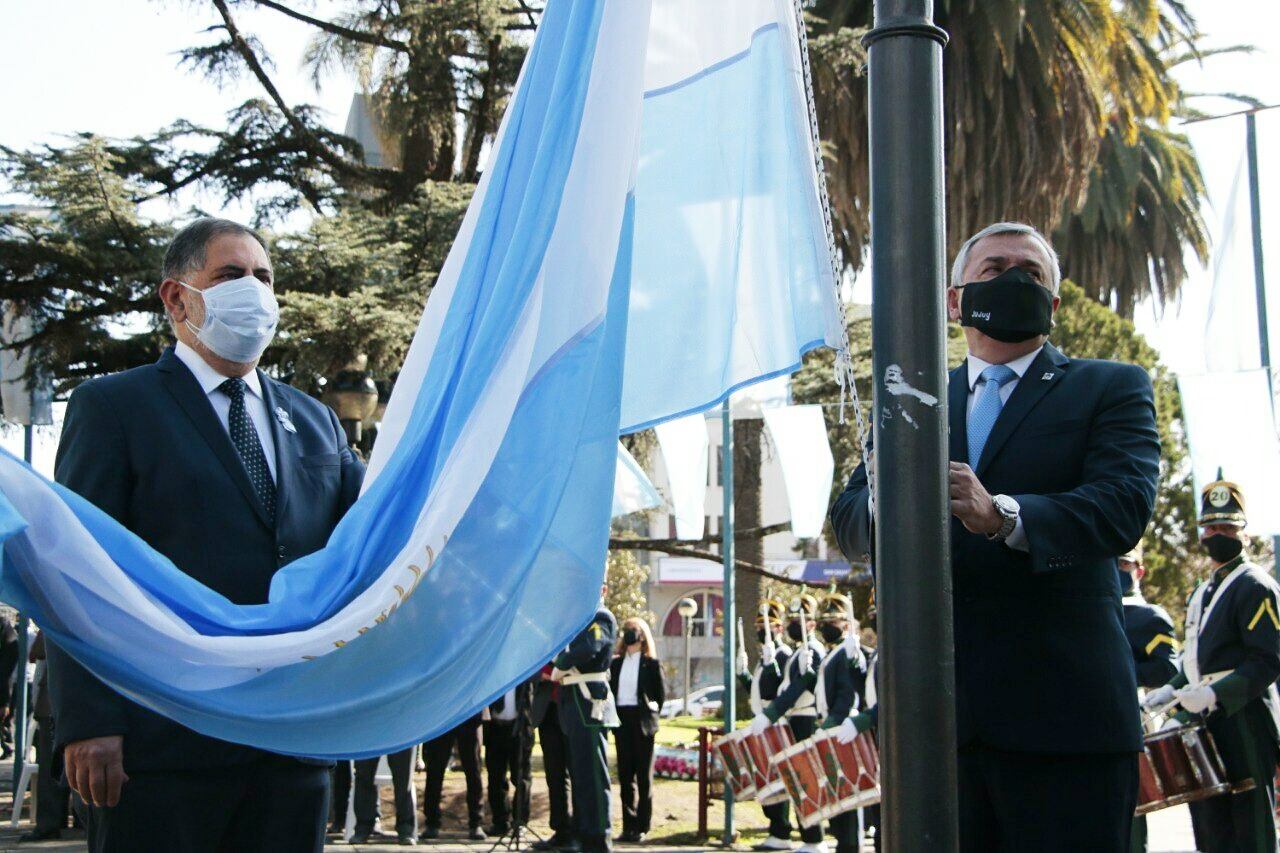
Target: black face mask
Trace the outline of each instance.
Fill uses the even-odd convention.
[[[1122,596],[1130,595],[1134,589],[1134,578],[1132,574],[1123,570],[1117,569],[1118,574],[1120,589]]]
[[[793,621],[788,624],[787,629],[787,635],[792,641],[799,642],[803,640],[803,632],[801,624],[798,622]]]
[[[843,631],[837,626],[833,624],[823,624],[818,626],[819,633],[824,642],[830,644],[834,644],[843,638]]]
[[[1243,547],[1243,541],[1223,534],[1214,534],[1202,540],[1202,544],[1212,560],[1220,564],[1226,564],[1241,554]]]
[[[757,630],[757,638],[759,643],[764,644],[768,639],[768,635],[765,629],[761,628]]]
[[[622,635],[624,644],[628,645],[632,645],[640,642],[641,638],[640,632],[637,630],[632,628],[628,628],[624,630]]]
[[[1051,329],[1053,308],[1053,296],[1049,289],[1041,285],[1021,268],[1013,267],[993,279],[965,284],[961,290],[961,325],[971,327],[996,340],[1011,343],[1023,342],[1041,335],[1048,335]]]

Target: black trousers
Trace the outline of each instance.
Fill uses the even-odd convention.
[[[562,696],[559,719],[566,742],[569,772],[571,780],[575,836],[586,853],[595,853],[610,849],[610,783],[605,729],[590,718],[590,706],[581,696],[567,692],[578,688],[572,685]]]
[[[530,813],[532,734],[526,723],[516,720],[509,721],[491,720],[484,723],[483,734],[490,809],[495,829],[501,832],[507,831],[513,823],[518,826],[527,826]],[[514,785],[514,801],[510,794]]]
[[[54,765],[54,738],[52,717],[39,716],[35,718],[36,724],[35,747],[38,766],[36,777],[36,831],[66,828],[69,808],[70,791],[63,780],[55,778],[53,771]]]
[[[791,716],[786,719],[790,725],[797,743],[812,736],[816,729],[816,718],[812,716]],[[823,826],[821,822],[807,828],[800,827],[800,839],[806,844],[816,844],[823,841],[824,833]]]
[[[132,773],[123,790],[118,806],[90,809],[88,849],[97,853],[242,853],[310,853],[322,851],[329,803],[330,768],[275,758],[238,766],[174,771]]]
[[[655,735],[644,733],[642,722],[650,718],[650,712],[637,706],[618,707],[620,726],[614,730],[623,819],[623,832],[649,833],[651,826]]]
[[[396,816],[395,827],[398,837],[417,836],[417,821],[413,774],[416,749],[412,747],[386,756],[392,776]],[[380,799],[375,777],[379,759],[372,758],[355,761],[354,793],[355,829],[356,833],[367,833],[372,831],[380,816]]]
[[[1276,853],[1277,837],[1274,815],[1275,800],[1274,779],[1278,756],[1276,747],[1263,720],[1249,708],[1228,718],[1216,713],[1208,718],[1207,726],[1222,757],[1228,778],[1236,783],[1252,778],[1256,786],[1250,791],[1214,797],[1189,804],[1197,847],[1205,853]]]
[[[345,827],[348,808],[350,800],[353,772],[353,762],[349,760],[341,760],[336,762],[332,772],[331,779],[332,791],[331,798],[330,821],[333,828],[339,830]]]
[[[444,775],[447,770],[453,748],[456,743],[466,782],[466,795],[469,827],[480,827],[483,822],[483,782],[481,774],[480,735],[480,719],[476,717],[464,722],[449,732],[428,742],[425,747],[427,768],[424,790],[424,810],[426,826],[438,828],[441,824],[441,801]]]
[[[769,836],[783,840],[789,840],[792,829],[789,814],[789,802],[784,802],[762,807],[762,811],[769,822]]]
[[[547,707],[545,715],[538,727],[538,739],[542,749],[545,776],[548,789],[550,827],[555,834],[572,834],[573,826],[570,808],[570,781],[568,771],[565,738],[560,726],[558,712],[559,702],[550,702]]]
[[[859,853],[860,847],[858,810],[854,809],[831,817],[828,822],[827,833],[836,843],[836,853]]]
[[[1067,755],[1002,752],[975,745],[962,748],[958,757],[960,850],[969,853],[1021,853],[1025,851],[1075,853],[1124,853],[1128,850],[1133,815],[1137,799],[1137,757],[1135,753]]]

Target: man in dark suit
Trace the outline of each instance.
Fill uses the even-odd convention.
[[[535,677],[531,711],[531,722],[536,727],[543,757],[544,773],[548,789],[549,821],[552,837],[533,843],[532,850],[546,851],[575,846],[573,823],[570,808],[570,781],[568,771],[565,738],[559,722],[561,686],[552,680],[553,664],[547,663]]]
[[[1039,231],[1017,223],[998,223],[969,238],[957,255],[947,296],[949,317],[963,325],[970,355],[951,375],[949,387],[951,531],[959,757],[960,841],[963,850],[1125,851],[1137,794],[1136,752],[1142,747],[1133,661],[1125,635],[1115,559],[1138,542],[1153,512],[1160,453],[1152,384],[1139,366],[1068,358],[1048,343],[1060,278],[1056,254]],[[851,557],[871,552],[871,509],[865,467],[859,466],[832,508],[832,521],[842,550]]]
[[[531,758],[533,742],[532,725],[530,717],[534,681],[528,680],[515,686],[490,705],[483,726],[484,760],[486,768],[490,809],[493,822],[488,833],[499,838],[526,826],[530,815],[531,780]]]
[[[423,802],[425,828],[419,837],[422,841],[439,839],[443,815],[442,802],[444,776],[455,748],[465,777],[468,820],[468,839],[482,842],[486,837],[483,827],[483,783],[481,767],[481,715],[477,714],[452,729],[426,743],[423,748],[426,767]]]
[[[201,219],[181,230],[167,251],[159,292],[178,342],[157,363],[83,383],[70,398],[56,464],[56,479],[116,519],[192,577],[237,604],[265,603],[274,572],[289,562],[321,548],[359,490],[363,467],[350,451],[337,417],[325,406],[255,368],[278,322],[271,265],[263,239],[249,229],[227,220]],[[290,758],[206,737],[141,707],[113,691],[53,644],[48,644],[49,674],[57,740],[68,784],[93,805],[88,832],[94,851],[318,850],[322,847],[329,790],[328,763]]]

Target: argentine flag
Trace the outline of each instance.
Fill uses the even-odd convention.
[[[202,733],[283,753],[337,758],[383,755],[447,731],[535,671],[574,636],[593,614],[604,570],[619,434],[713,406],[737,387],[795,370],[806,349],[843,342],[794,0],[550,0],[473,201],[429,301],[387,409],[362,495],[322,549],[279,570],[265,605],[235,605],[196,582],[98,509],[7,455],[0,457],[0,597],[30,615],[64,648],[117,691]]]

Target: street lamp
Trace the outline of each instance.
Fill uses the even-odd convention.
[[[378,388],[367,370],[367,355],[358,355],[328,382],[324,391],[324,400],[335,412],[343,425],[350,447],[358,447],[362,437],[362,423],[376,412],[378,401]]]
[[[677,605],[677,611],[683,619],[684,633],[684,690],[683,713],[688,716],[689,710],[690,678],[690,642],[692,619],[696,614],[698,608],[697,603],[694,599],[685,597]]]

